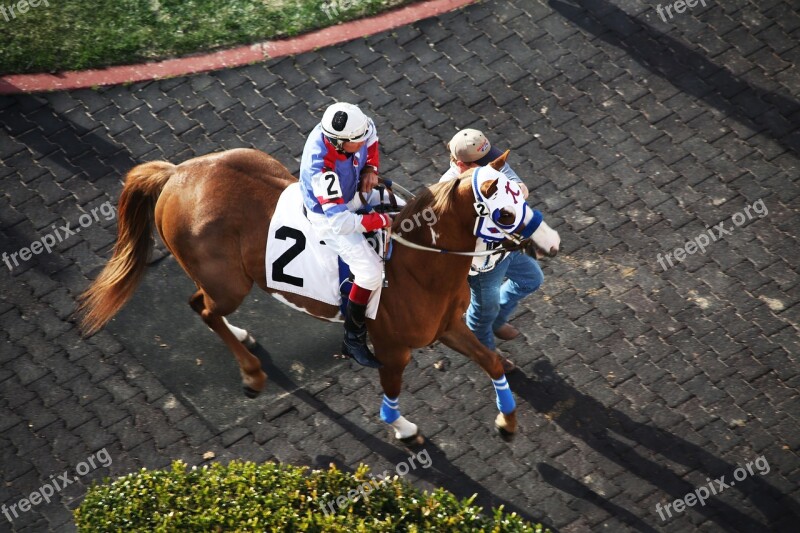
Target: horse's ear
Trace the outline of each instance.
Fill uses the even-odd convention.
[[[491,167],[496,170],[499,171],[503,168],[506,163],[506,160],[511,150],[506,150],[504,153],[492,162],[490,164]]]
[[[483,198],[490,198],[497,192],[498,188],[498,183],[499,179],[495,178],[496,179],[484,181],[481,185],[480,188]]]

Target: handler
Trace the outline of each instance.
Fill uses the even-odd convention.
[[[508,322],[519,301],[539,288],[545,278],[537,261],[521,251],[515,251],[474,258],[468,280],[471,293],[470,304],[466,314],[466,324],[484,345],[501,355],[506,372],[512,371],[516,367],[495,345],[495,336],[503,340],[511,340],[519,336],[520,331]],[[447,145],[450,152],[450,168],[441,178],[439,182],[457,178],[468,169],[487,165],[504,153],[493,146],[482,132],[474,129],[465,129],[458,132]],[[500,171],[511,180],[519,184],[525,200],[529,193],[528,188],[507,163]],[[476,251],[491,249],[500,244],[479,239]]]

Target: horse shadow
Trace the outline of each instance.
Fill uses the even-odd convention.
[[[272,384],[285,390],[295,398],[313,408],[327,417],[375,453],[393,464],[406,461],[410,452],[416,453],[427,450],[431,463],[429,468],[414,470],[414,475],[423,480],[436,486],[445,488],[461,499],[478,494],[472,504],[483,507],[485,511],[503,504],[505,512],[515,512],[524,519],[533,522],[545,522],[546,518],[542,514],[523,509],[517,505],[494,494],[491,490],[474,480],[448,459],[446,453],[427,438],[422,446],[402,449],[402,444],[396,441],[392,432],[386,429],[391,441],[384,440],[367,431],[313,396],[292,380],[292,378],[273,364],[271,355],[260,343],[250,350],[260,361]],[[340,470],[353,472],[353,469],[335,457],[321,454],[314,459],[317,466],[326,467],[331,463],[335,464]],[[550,524],[545,525],[554,532],[558,531]]]
[[[534,379],[526,375],[520,370],[508,376],[508,380],[517,396],[538,412],[552,414],[552,420],[568,433],[629,472],[658,488],[675,500],[683,497],[697,488],[663,465],[644,457],[631,446],[613,436],[612,432],[631,440],[668,460],[705,473],[712,480],[724,475],[730,478],[737,466],[720,459],[704,449],[662,429],[633,420],[622,412],[605,406],[595,399],[578,391],[557,374],[549,361],[539,361],[533,366]],[[725,531],[766,531],[786,525],[791,514],[796,519],[800,518],[797,506],[790,498],[758,476],[749,476],[746,483],[737,484],[735,488],[759,510],[770,523],[766,524],[712,495],[703,506],[693,506],[692,510],[703,515]],[[550,484],[576,497],[595,503],[603,499],[598,494],[549,465],[539,464],[539,471]],[[626,512],[617,517],[640,529],[651,530],[639,520]],[[617,505],[597,503],[608,511],[616,513]]]

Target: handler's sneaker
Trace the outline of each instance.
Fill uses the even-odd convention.
[[[506,341],[515,339],[520,335],[520,331],[508,322],[501,326],[501,327],[494,331],[494,335],[502,340]]]

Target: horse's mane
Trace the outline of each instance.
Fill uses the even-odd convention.
[[[414,213],[419,213],[430,207],[438,218],[451,210],[456,199],[456,192],[464,176],[458,178],[439,183],[426,187],[413,199],[404,207],[397,218],[398,220],[402,220]]]

